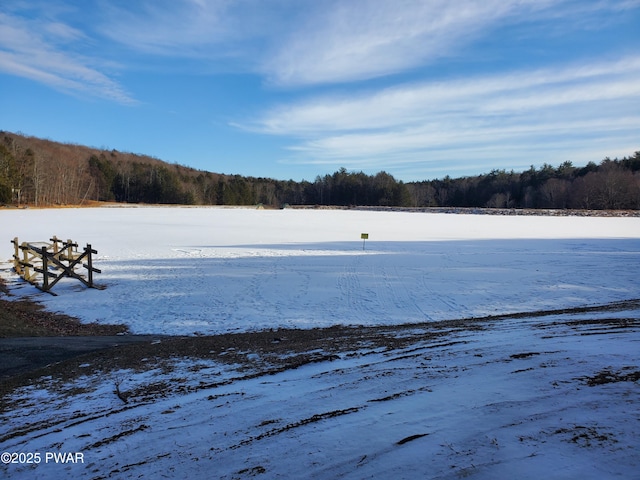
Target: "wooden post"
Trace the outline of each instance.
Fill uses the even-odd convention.
[[[85,252],[81,257],[87,256],[87,263],[81,265],[88,270],[88,275],[87,273],[88,280],[87,285],[91,288],[103,289],[103,287],[98,286],[94,285],[93,280],[93,273],[101,273],[101,270],[94,267],[93,264],[92,255],[97,253],[97,251],[92,249],[91,243],[86,245]]]
[[[43,246],[41,249],[43,277],[43,288],[44,292],[49,290],[48,258],[47,257],[47,247]]]
[[[14,270],[20,275],[22,270],[20,264],[19,250],[18,237],[13,237],[15,238],[11,241],[14,245],[14,253],[13,258]]]
[[[70,263],[72,261],[73,257],[73,251],[72,249],[74,244],[72,240],[71,239],[67,239],[67,259]]]
[[[31,276],[29,270],[29,260],[28,247],[25,241],[22,245],[23,257],[23,262],[22,266],[24,267],[23,272],[23,277],[28,281],[32,281],[30,280]]]
[[[91,244],[87,244],[85,251],[88,251],[87,266],[88,266],[87,271],[88,269],[88,282],[90,287],[93,287],[93,275],[92,254],[92,249]]]
[[[59,252],[58,242],[59,242],[58,238],[54,235],[50,240],[53,244],[53,252],[56,257]]]

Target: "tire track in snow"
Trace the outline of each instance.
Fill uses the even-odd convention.
[[[461,304],[451,295],[447,294],[437,290],[432,284],[438,280],[431,275],[426,273],[419,276],[422,289],[429,302],[429,309],[437,318],[428,317],[433,320],[441,320],[468,316],[472,316],[472,312],[465,306]],[[438,308],[438,304],[444,307]]]
[[[395,265],[391,267],[392,274],[389,274],[389,268],[384,266],[381,273],[384,289],[389,294],[393,304],[400,314],[407,317],[401,320],[406,322],[421,321],[429,321],[433,319],[428,313],[423,310],[418,300],[421,297],[416,290],[416,286],[409,283],[404,279],[411,278],[404,275],[399,267]],[[411,311],[415,312],[415,318],[411,315]]]
[[[380,299],[378,293],[374,290],[370,288],[364,288],[360,280],[360,276],[367,276],[362,267],[362,255],[358,254],[354,256],[352,263],[345,265],[343,270],[339,275],[336,281],[340,294],[340,299],[339,303],[346,312],[346,318],[349,318],[349,323],[371,323],[372,318],[378,319],[380,314]],[[371,277],[371,272],[367,275]]]
[[[86,444],[99,467],[107,472],[131,468],[131,474],[156,476],[172,464],[194,469],[190,476],[198,476],[215,463],[219,478],[236,478],[232,473],[254,462],[272,477],[285,476],[279,465],[284,464],[290,474],[304,464],[308,478],[334,478],[350,474],[365,479],[373,470],[386,475],[387,455],[406,455],[407,449],[430,449],[431,455],[419,457],[412,465],[416,473],[443,472],[461,477],[489,460],[506,443],[504,469],[491,473],[504,473],[509,461],[519,461],[512,453],[520,449],[524,458],[547,442],[555,442],[554,449],[568,443],[575,447],[574,435],[590,434],[596,440],[604,434],[615,440],[601,441],[605,446],[615,443],[611,451],[614,460],[624,459],[615,454],[620,445],[633,446],[632,427],[627,420],[608,426],[607,418],[586,412],[585,417],[561,422],[582,411],[579,389],[586,389],[580,374],[592,378],[609,364],[613,373],[632,364],[632,353],[616,361],[619,354],[603,347],[616,345],[613,334],[638,332],[638,321],[578,320],[573,312],[546,313],[555,316],[543,324],[538,316],[485,319],[480,330],[476,319],[463,325],[442,325],[448,333],[428,339],[418,331],[437,327],[416,326],[410,333],[414,340],[400,348],[353,346],[344,351],[341,359],[289,370],[273,375],[239,377],[218,386],[156,398],[157,405],[146,403],[124,410],[111,393],[116,408],[108,413],[109,403],[89,410],[96,394],[72,393],[87,411],[86,418],[70,418],[75,426],[88,425],[61,439],[60,430],[49,425],[23,439],[15,438],[7,447],[26,450],[59,443],[66,448]],[[176,439],[197,458],[182,456],[164,457],[172,450],[166,438]],[[337,439],[346,442],[328,456],[315,460],[311,456]],[[583,350],[585,341],[591,342],[591,355],[579,360],[570,360],[570,353]],[[602,402],[599,412],[608,413],[619,395]],[[278,452],[269,459],[256,455],[265,446]],[[484,388],[491,379],[500,381],[501,388]],[[626,339],[626,349],[632,349],[637,334]],[[51,418],[51,408],[45,409],[39,400],[37,408]],[[143,463],[133,463],[137,452],[144,452]],[[620,399],[617,409],[622,414],[629,410]],[[48,401],[62,406],[62,399],[50,396]],[[362,432],[370,434],[371,442],[363,442]],[[157,382],[161,379],[140,377],[140,381]],[[380,333],[388,343],[394,334]],[[621,309],[637,309],[637,301]],[[490,422],[473,422],[481,415]],[[569,335],[577,341],[568,343],[563,338]],[[170,372],[163,374],[168,379],[179,374]],[[86,387],[86,379],[80,379],[78,384]],[[300,456],[287,461],[287,454]],[[621,386],[631,390],[633,382]],[[402,338],[410,332],[397,331]],[[602,349],[593,348],[603,340]],[[149,466],[157,458],[157,467]],[[85,435],[90,425],[91,437]],[[62,412],[54,410],[58,419]],[[106,440],[108,445],[96,447]]]

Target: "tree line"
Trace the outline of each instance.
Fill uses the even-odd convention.
[[[439,180],[415,183],[411,185],[414,204],[425,206],[480,207],[497,208],[570,209],[640,209],[640,150],[632,156],[619,159],[606,158],[598,164],[591,162],[583,167],[575,167],[568,160],[555,168],[547,163],[537,170],[533,165],[529,170],[519,173],[513,171],[495,170],[487,174],[453,179],[449,177]]]
[[[604,159],[598,164],[592,162],[584,167],[574,167],[570,161],[555,167],[548,164],[522,172],[495,170],[483,175],[403,183],[384,171],[373,175],[341,169],[331,174],[316,177],[314,181],[288,181],[212,173],[166,162],[147,156],[59,143],[7,132],[0,132],[0,204],[75,205],[96,201],[135,203],[203,205],[258,205],[280,207],[284,205],[447,207],[615,209],[640,209],[640,150],[632,156],[619,159]]]

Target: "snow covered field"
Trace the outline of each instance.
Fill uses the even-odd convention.
[[[336,325],[388,326],[386,331],[364,329],[347,347],[333,337],[307,351],[286,351],[287,337],[273,338],[273,348],[212,350],[197,355],[142,359],[143,367],[105,369],[97,360],[68,362],[66,375],[48,374],[4,397],[0,423],[1,452],[41,452],[40,464],[0,464],[0,474],[10,478],[339,478],[564,479],[640,478],[640,279],[640,218],[517,217],[325,210],[312,211],[197,208],[108,208],[78,210],[32,210],[0,212],[4,243],[0,260],[11,258],[11,238],[46,240],[52,235],[92,244],[98,251],[98,281],[106,290],[87,290],[70,280],[55,286],[56,298],[15,280],[6,262],[1,270],[15,296],[31,296],[49,307],[91,321],[128,324],[135,333],[191,335],[249,331],[280,327],[322,327]],[[83,463],[44,463],[46,452],[82,453]],[[449,320],[519,312],[531,315],[453,322]],[[295,358],[305,359],[288,368],[280,367]],[[407,330],[393,325],[422,322]],[[370,233],[364,250],[359,236]]]
[[[55,286],[55,297],[18,282],[6,262],[3,277],[11,279],[14,294],[33,295],[50,309],[91,321],[128,324],[134,333],[203,334],[281,327],[313,327],[340,324],[374,325],[432,321],[605,303],[638,297],[640,256],[640,218],[520,217],[328,210],[266,210],[206,208],[106,208],[101,209],[26,210],[1,212],[3,239],[0,259],[10,260],[13,248],[9,240],[16,236],[22,241],[47,241],[53,235],[78,242],[82,246],[89,242],[99,253],[95,265],[104,272],[95,278],[107,289],[86,291],[78,282],[65,279]],[[369,233],[364,251],[360,233]]]

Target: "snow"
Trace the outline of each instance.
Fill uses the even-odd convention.
[[[113,208],[107,209],[22,210],[1,212],[7,244],[1,258],[11,258],[10,239],[17,235],[20,241],[46,241],[54,235],[92,246],[99,252],[94,264],[104,272],[95,277],[107,290],[76,293],[81,284],[65,279],[54,287],[58,296],[43,295],[32,286],[20,286],[12,276],[13,290],[36,298],[52,310],[61,311],[90,322],[125,323],[133,333],[204,334],[282,327],[311,327],[338,324],[374,325],[432,321],[515,312],[560,308],[635,298],[639,283],[634,265],[640,265],[640,218],[520,217],[328,210],[270,210],[207,208]],[[363,249],[360,233],[370,233]]]
[[[54,287],[59,296],[50,296],[14,279],[6,264],[2,274],[16,297],[31,296],[49,308],[92,321],[128,324],[135,333],[188,335],[257,330],[282,326],[307,328],[335,325],[388,325],[427,322],[389,335],[411,339],[396,346],[352,346],[327,360],[267,374],[269,361],[259,352],[232,352],[247,357],[243,364],[227,360],[228,354],[209,359],[176,357],[145,369],[95,370],[83,359],[77,360],[82,373],[67,380],[44,376],[6,396],[12,407],[0,413],[0,450],[4,452],[83,452],[85,464],[0,465],[0,472],[9,478],[50,479],[68,478],[396,478],[523,478],[637,478],[640,470],[640,382],[624,375],[640,371],[640,312],[635,301],[612,310],[541,314],[535,312],[611,304],[639,298],[640,218],[519,217],[327,210],[262,210],[210,208],[105,208],[0,211],[5,243],[0,258],[11,258],[10,237],[39,242],[53,235],[91,244],[99,252],[95,265],[104,272],[96,277],[106,290],[88,290],[67,279]],[[134,397],[125,405],[113,392],[115,383],[125,393],[153,385],[181,386],[150,397]],[[437,321],[531,311],[517,318],[491,318],[462,325]],[[588,383],[604,371],[617,375],[617,381]],[[316,354],[332,354],[330,344]],[[369,233],[364,250],[360,234]]]

